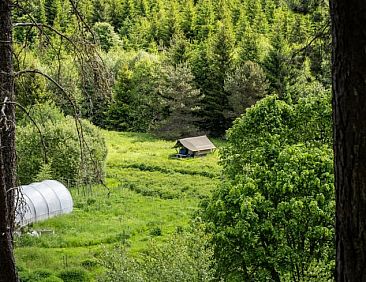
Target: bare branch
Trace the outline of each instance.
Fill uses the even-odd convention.
[[[297,55],[300,53],[305,51],[305,53],[308,49],[313,43],[315,41],[320,38],[324,36],[328,28],[329,30],[330,26],[330,22],[328,20],[324,25],[306,45],[296,51],[292,54],[292,59]]]
[[[85,163],[84,162],[84,153],[83,148],[85,147],[90,155],[92,155],[91,150],[84,137],[83,128],[80,118],[80,116],[77,110],[77,107],[75,103],[65,89],[56,81],[50,76],[37,69],[27,69],[29,70],[24,70],[14,73],[14,77],[19,77],[26,74],[38,74],[46,78],[56,85],[59,89],[67,98],[71,104],[74,110],[75,115],[74,116],[75,124],[78,136],[80,149],[81,164]],[[101,179],[100,182],[108,191],[108,197],[110,194],[110,190]],[[29,117],[31,117],[30,116],[25,109],[21,105],[17,104],[19,106],[26,112]],[[95,162],[95,167],[98,167],[96,163]],[[41,132],[40,129],[39,132]],[[11,102],[6,102],[9,103]]]
[[[74,1],[73,0],[69,0],[70,3],[73,9],[76,14],[76,15],[79,19],[84,25],[88,31],[89,31],[93,38],[93,43],[95,43],[96,42],[94,33],[90,27],[86,22],[84,18],[79,11]]]
[[[32,123],[36,128],[40,136],[41,141],[43,149],[44,155],[44,163],[47,164],[48,162],[47,153],[47,149],[46,144],[44,139],[44,135],[42,133],[41,129],[32,117],[30,113],[20,104],[16,102],[5,102],[8,104],[12,104],[21,109],[27,116],[31,121]]]
[[[67,98],[72,106],[75,112],[75,115],[78,116],[76,104],[75,103],[71,97],[63,87],[55,80],[52,77],[45,73],[37,69],[30,69],[26,70],[22,70],[14,73],[14,77],[19,77],[25,74],[38,74],[46,78],[50,81],[63,93],[64,93]]]
[[[76,47],[75,43],[67,36],[62,33],[56,29],[49,25],[48,25],[41,23],[31,22],[27,22],[29,23],[14,23],[13,26],[14,28],[21,27],[36,27],[42,31],[43,33],[43,30],[41,29],[45,28],[50,30],[58,35],[62,38],[66,39],[69,42],[75,47]]]

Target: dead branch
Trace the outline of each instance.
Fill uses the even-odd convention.
[[[321,29],[313,36],[309,42],[304,45],[306,46],[304,46],[293,53],[291,57],[292,59],[300,53],[305,52],[306,52],[313,43],[318,39],[322,37],[326,34],[327,29],[331,28],[330,27],[330,21],[327,21]]]
[[[69,0],[70,3],[77,17],[84,25],[89,32],[92,35],[93,41],[94,44],[96,42],[94,33],[90,27],[86,22],[83,16],[82,16],[75,3],[73,0]]]
[[[14,77],[16,78],[21,76],[25,74],[36,74],[40,75],[44,77],[50,81],[63,93],[64,93],[74,110],[76,116],[78,116],[76,104],[68,93],[57,81],[47,74],[37,69],[28,69],[26,70],[22,70],[14,73]]]
[[[44,158],[44,163],[47,164],[48,162],[47,153],[47,149],[46,144],[44,139],[44,135],[43,135],[41,130],[37,123],[33,118],[29,112],[27,111],[25,107],[24,107],[20,104],[16,102],[12,102],[8,101],[4,103],[11,104],[12,104],[19,108],[25,113],[32,123],[36,128],[40,136],[41,142],[43,148]]]
[[[39,29],[43,32],[43,30],[41,29],[45,28],[50,30],[58,35],[62,38],[66,39],[69,42],[75,47],[76,47],[75,43],[67,36],[62,33],[56,29],[51,26],[42,23],[30,22],[25,22],[23,23],[15,23],[13,24],[13,28],[22,27],[35,27]]]

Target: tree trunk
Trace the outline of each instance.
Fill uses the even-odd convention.
[[[12,33],[11,10],[11,2],[8,0],[0,0],[0,110],[0,203],[0,282],[9,282],[18,281],[13,253],[12,234],[14,222],[14,213],[15,207],[14,200],[15,190],[13,189],[16,185],[16,168],[15,145],[15,114],[14,105],[5,102],[14,102],[14,96],[13,64],[12,59]]]
[[[366,281],[366,28],[366,0],[330,0],[333,42],[333,70],[333,104],[335,175],[336,199],[336,281]]]

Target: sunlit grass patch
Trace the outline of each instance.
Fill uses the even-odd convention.
[[[109,191],[101,186],[70,188],[74,201],[74,211],[70,214],[50,219],[33,225],[30,230],[49,230],[52,232],[36,237],[25,235],[16,238],[16,254],[17,262],[22,271],[31,271],[37,269],[47,269],[56,273],[59,269],[76,267],[84,269],[94,277],[102,270],[95,262],[95,257],[102,250],[102,246],[112,246],[118,244],[126,244],[130,246],[130,254],[136,254],[147,248],[152,238],[163,241],[169,235],[187,228],[191,217],[197,209],[199,202],[202,198],[207,197],[216,186],[220,178],[220,168],[217,163],[218,151],[205,157],[189,159],[175,159],[170,156],[176,152],[172,147],[176,143],[157,139],[147,134],[104,132],[108,146],[106,181]]]

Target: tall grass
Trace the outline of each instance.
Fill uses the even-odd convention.
[[[35,224],[28,228],[36,230],[49,230],[54,231],[36,238],[26,234],[15,238],[17,263],[24,274],[39,269],[45,269],[56,273],[61,269],[71,269],[80,268],[90,273],[89,279],[94,279],[102,270],[100,266],[95,263],[95,258],[102,250],[102,246],[111,246],[122,243],[130,245],[130,255],[144,251],[148,246],[151,239],[164,241],[169,235],[187,228],[191,216],[196,209],[200,200],[210,194],[211,190],[216,186],[220,176],[220,169],[217,163],[217,152],[205,157],[190,159],[175,159],[170,156],[175,153],[174,142],[163,141],[146,134],[108,132],[104,132],[108,147],[107,170],[106,183],[110,190],[109,195],[104,187],[94,186],[88,189],[78,188],[70,188],[74,201],[74,209],[73,213]]]

